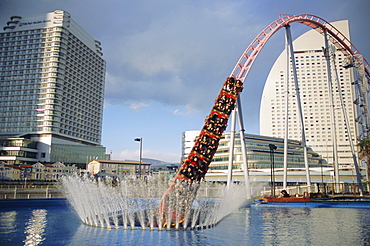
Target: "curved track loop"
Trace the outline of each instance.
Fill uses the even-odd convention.
[[[349,58],[354,57],[357,63],[364,66],[365,74],[369,84],[370,82],[370,73],[368,69],[370,66],[366,60],[349,40],[338,30],[331,24],[319,17],[307,14],[300,15],[285,15],[273,22],[262,31],[252,42],[244,52],[230,75],[244,82],[256,58],[270,37],[280,29],[294,22],[298,22],[307,25],[322,34],[327,31],[330,41],[335,45],[338,50],[342,51],[345,56]]]
[[[158,216],[160,219],[159,226],[169,228],[174,226],[177,227],[181,224],[186,223],[186,215],[191,207],[196,196],[199,184],[204,178],[222,135],[230,115],[242,90],[242,85],[251,67],[259,53],[265,44],[272,35],[281,28],[288,25],[293,22],[299,22],[309,26],[321,33],[327,32],[331,42],[349,58],[354,57],[360,65],[364,65],[366,76],[370,79],[370,74],[367,68],[369,66],[366,60],[360,56],[358,51],[345,36],[338,31],[335,27],[318,17],[311,15],[290,15],[283,16],[268,26],[255,38],[242,55],[235,67],[230,77],[227,78],[219,94],[209,115],[206,119],[204,126],[195,142],[194,146],[187,158],[183,163],[175,177],[174,181],[167,190],[163,196],[158,211]]]

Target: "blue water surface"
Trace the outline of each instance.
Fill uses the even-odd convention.
[[[73,209],[68,206],[58,206],[54,207],[22,208],[0,208],[0,245],[51,245],[55,246],[64,245],[164,245],[287,245],[370,245],[370,208],[328,208],[306,207],[246,207],[240,209],[224,219],[215,227],[197,230],[161,231],[156,230],[152,231],[139,228],[132,230],[95,228],[82,224]]]

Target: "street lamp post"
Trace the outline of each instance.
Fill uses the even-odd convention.
[[[325,191],[325,188],[323,180],[324,180],[323,177],[324,179],[323,169],[323,165],[322,160],[320,161],[321,167],[321,176],[322,186],[322,190]],[[319,192],[320,194],[320,190],[319,188]],[[323,191],[322,193],[324,193]],[[319,187],[320,189],[320,186]]]
[[[141,180],[141,173],[142,157],[142,138],[135,138],[134,141],[136,141],[140,142],[140,151],[139,155],[140,155],[139,172],[139,177]]]
[[[275,194],[275,180],[274,167],[275,169],[274,164],[274,150],[278,149],[277,148],[275,145],[271,144],[269,144],[270,151],[271,167],[271,194],[274,198]]]

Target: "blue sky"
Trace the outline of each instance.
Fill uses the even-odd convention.
[[[286,1],[266,0],[257,1],[241,0],[176,1],[172,0],[104,0],[0,0],[0,24],[4,26],[12,15],[27,16],[49,12],[59,9],[69,12],[74,20],[95,39],[101,41],[104,55],[107,65],[102,145],[106,147],[108,153],[112,151],[112,159],[122,160],[126,159],[139,160],[139,143],[133,140],[138,137],[143,137],[143,157],[157,159],[170,162],[178,162],[181,156],[181,136],[184,131],[201,129],[224,80],[231,72],[242,53],[257,35],[281,14],[311,14],[319,16],[329,22],[347,19],[350,25],[351,41],[368,61],[370,57],[369,40],[370,10],[370,0],[313,0],[309,1],[295,0]],[[273,63],[284,47],[284,33],[282,29],[270,39],[257,59],[245,83],[242,95],[243,111],[246,133],[259,134],[259,104],[265,80]],[[311,29],[298,23],[291,24],[294,38]]]

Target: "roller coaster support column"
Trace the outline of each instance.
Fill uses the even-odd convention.
[[[228,171],[227,182],[229,188],[232,181],[232,176],[234,157],[234,149],[235,135],[236,117],[236,109],[235,107],[231,114],[231,128],[230,132],[229,157]]]
[[[286,41],[286,70],[285,75],[286,73],[285,84],[285,93],[284,91],[285,97],[285,106],[286,104],[285,111],[285,127],[284,132],[285,130],[284,139],[284,159],[283,178],[283,189],[287,190],[287,179],[288,159],[288,149],[289,129],[289,79],[289,74],[290,68],[289,70],[290,65],[289,56],[289,44],[287,38]]]
[[[286,32],[286,36],[289,46],[293,72],[295,87],[296,92],[297,104],[298,110],[300,117],[302,132],[302,145],[304,152],[304,158],[306,173],[307,184],[308,188],[308,192],[311,192],[310,169],[309,171],[306,140],[305,130],[304,119],[302,111],[298,81],[294,53],[293,45],[291,35],[290,28],[289,24],[285,26]]]
[[[323,48],[324,55],[326,60],[327,68],[327,74],[328,88],[330,104],[330,110],[331,122],[332,126],[331,129],[332,137],[333,153],[334,167],[335,183],[337,183],[336,190],[336,192],[339,192],[340,187],[339,186],[340,181],[339,174],[338,155],[337,146],[337,142],[336,133],[337,135],[336,127],[334,107],[335,107],[334,102],[332,85],[331,64],[330,65],[329,47],[327,33],[326,29],[324,32],[324,36],[325,48]],[[338,87],[339,95],[340,93],[341,95],[340,90]]]
[[[363,188],[361,180],[361,175],[359,169],[355,150],[353,142],[352,133],[351,129],[350,131],[350,126],[347,111],[345,106],[344,99],[342,93],[339,93],[339,96],[341,105],[342,113],[344,117],[345,126],[347,130],[348,136],[348,138],[350,145],[353,161],[356,173],[357,182],[359,189],[360,196],[363,196]],[[336,50],[335,46],[332,46],[330,50],[327,52],[331,51],[329,55],[330,55],[333,64],[335,79],[337,83],[337,88],[341,88],[341,86],[336,65],[336,59],[335,50]]]
[[[247,199],[251,199],[251,189],[250,185],[249,172],[247,160],[247,154],[246,150],[244,126],[242,114],[241,101],[240,97],[238,97],[237,100],[237,104],[236,108],[238,117],[239,130],[241,146],[243,162],[244,178],[245,178],[246,192]]]

